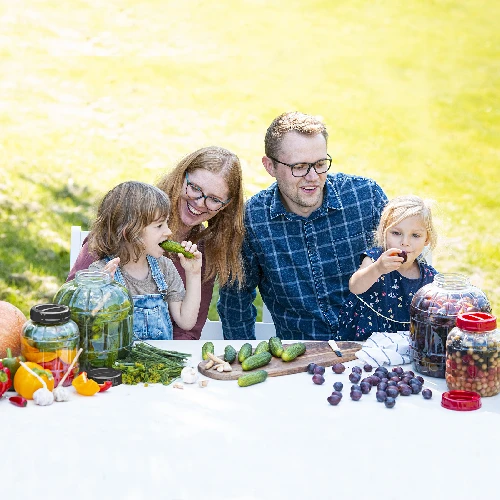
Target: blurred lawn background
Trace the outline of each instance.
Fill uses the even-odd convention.
[[[435,211],[439,221],[439,246],[434,255],[434,265],[439,271],[464,273],[488,295],[495,313],[500,315],[500,93],[500,3],[489,0],[421,0],[417,1],[383,0],[317,1],[221,0],[217,2],[154,0],[73,0],[67,3],[50,0],[0,0],[0,299],[12,302],[28,314],[31,306],[51,299],[68,274],[70,225],[90,226],[99,197],[119,182],[134,179],[152,183],[184,155],[200,147],[216,144],[236,152],[242,161],[246,196],[252,195],[272,182],[261,165],[264,133],[275,115],[292,109],[323,116],[330,132],[329,152],[335,161],[333,169],[376,178],[390,197],[411,192],[437,201]]]

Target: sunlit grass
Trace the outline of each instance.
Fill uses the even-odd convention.
[[[223,0],[219,2],[151,0],[147,1],[0,1],[2,28],[0,39],[0,164],[0,299],[9,300],[27,312],[32,305],[50,299],[68,272],[70,225],[89,226],[96,201],[116,183],[129,179],[153,182],[187,152],[214,143],[235,151],[243,161],[246,195],[252,195],[272,181],[261,166],[264,132],[274,116],[290,108],[324,116],[330,132],[329,150],[337,170],[374,177],[390,196],[412,192],[435,200],[440,223],[440,244],[433,257],[437,270],[463,272],[488,294],[495,311],[500,305],[499,209],[500,111],[499,83],[500,37],[497,27],[500,5],[486,0],[401,2],[396,0],[310,1]]]

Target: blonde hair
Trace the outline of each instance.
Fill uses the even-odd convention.
[[[157,187],[145,183],[134,181],[128,181],[118,185],[106,194],[98,207],[97,216],[93,224],[89,235],[88,244],[90,252],[97,254],[101,259],[107,256],[115,256],[120,257],[121,265],[127,264],[132,258],[136,263],[145,249],[145,245],[142,239],[144,228],[155,221],[168,218],[171,204],[167,195]]]
[[[204,277],[205,282],[216,276],[220,286],[237,281],[242,284],[244,277],[241,256],[241,249],[244,237],[242,172],[239,159],[235,154],[224,148],[215,146],[210,146],[196,151],[183,158],[172,171],[165,175],[157,182],[157,186],[169,196],[174,208],[169,226],[173,233],[173,239],[177,239],[180,222],[177,209],[179,200],[183,193],[185,176],[198,169],[203,169],[222,176],[228,185],[230,202],[217,212],[207,223],[207,227],[195,226],[189,231],[188,238],[195,243],[202,240],[204,245],[203,250],[206,257],[206,267]]]
[[[293,112],[286,112],[275,118],[267,130],[265,137],[265,153],[267,157],[277,157],[281,151],[281,143],[285,134],[292,131],[305,135],[311,135],[322,134],[327,142],[328,138],[328,134],[326,127],[321,118],[317,116],[309,115],[295,111]]]
[[[437,240],[437,234],[433,223],[431,209],[431,201],[422,199],[414,194],[396,197],[389,201],[382,212],[380,220],[375,236],[375,244],[386,250],[386,235],[388,230],[399,223],[406,218],[414,216],[421,216],[427,232],[427,236],[428,246],[432,249],[436,248]]]

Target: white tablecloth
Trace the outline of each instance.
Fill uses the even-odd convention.
[[[179,390],[169,386],[119,386],[90,398],[73,394],[70,402],[40,408],[31,403],[25,408],[14,407],[4,398],[0,402],[0,441],[3,447],[0,472],[3,498],[70,499],[114,498],[127,499],[159,498],[173,500],[221,499],[226,500],[308,499],[320,496],[325,499],[369,498],[376,499],[475,499],[487,494],[496,499],[498,470],[496,451],[500,450],[500,396],[482,399],[482,409],[471,412],[454,412],[440,407],[441,395],[447,389],[443,379],[426,378],[426,384],[434,393],[433,400],[424,400],[421,395],[398,397],[395,409],[389,409],[375,400],[374,391],[357,402],[350,400],[348,375],[350,367],[361,362],[352,361],[343,375],[336,375],[327,367],[323,386],[314,385],[307,373],[271,378],[261,384],[245,388],[238,387],[236,381],[211,381],[205,389],[192,385]],[[155,342],[160,347],[191,353],[194,367],[200,360],[202,341]],[[336,408],[326,402],[334,381],[344,382],[344,398]],[[222,353],[227,341],[214,341],[217,353]],[[231,343],[238,350],[243,341]]]

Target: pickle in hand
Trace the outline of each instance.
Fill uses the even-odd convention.
[[[167,252],[178,253],[180,253],[189,259],[194,257],[194,254],[185,250],[180,243],[170,240],[165,240],[164,242],[160,243],[160,247]]]

